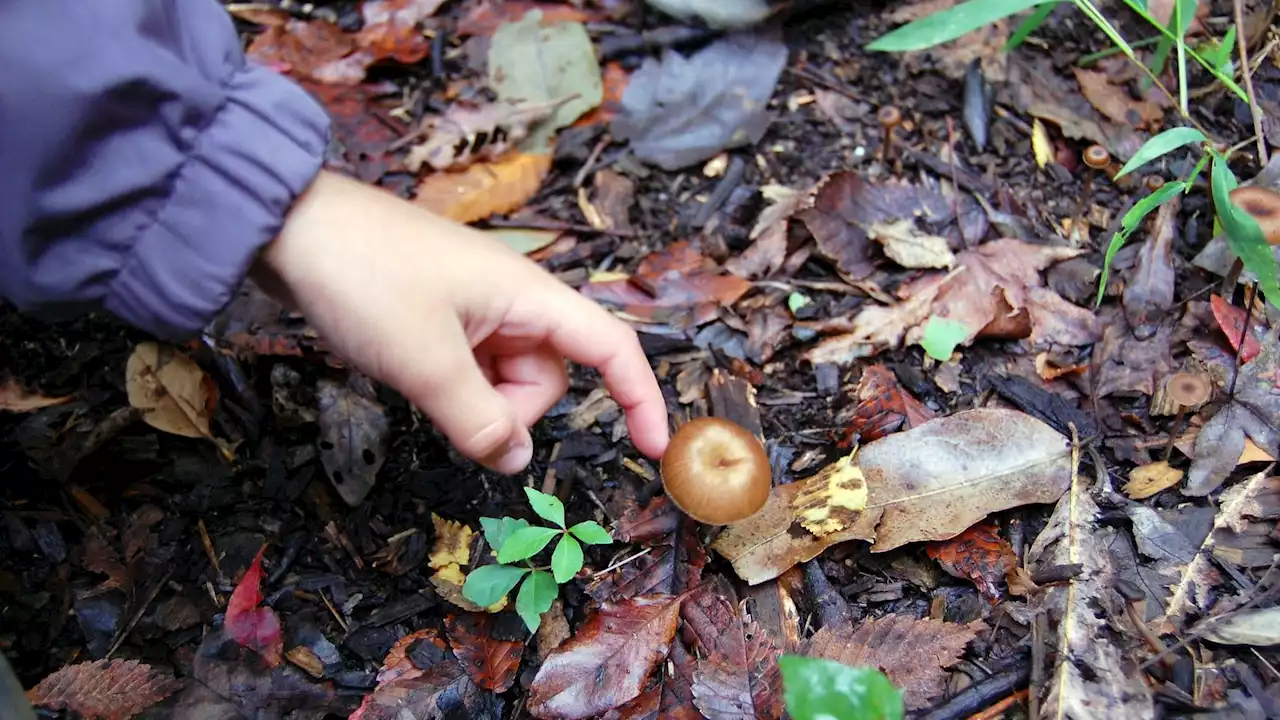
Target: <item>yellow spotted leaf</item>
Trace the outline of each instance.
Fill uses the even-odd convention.
[[[823,536],[843,530],[852,525],[858,514],[866,508],[868,493],[865,478],[861,469],[853,462],[856,451],[821,470],[806,481],[792,501],[792,506],[800,523],[814,535]]]

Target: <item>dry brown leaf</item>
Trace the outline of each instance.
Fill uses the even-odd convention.
[[[368,379],[358,375],[351,375],[348,382],[340,383],[326,378],[319,381],[316,393],[319,431],[318,445],[322,466],[340,497],[351,507],[358,506],[373,488],[378,474],[385,462],[390,426],[385,407],[377,401],[375,391]]]
[[[704,716],[694,706],[692,684],[697,665],[694,659],[685,648],[678,636],[672,643],[670,654],[665,670],[657,682],[634,700],[604,715],[602,720],[704,720]]]
[[[1158,128],[1164,116],[1164,111],[1159,104],[1150,100],[1137,100],[1132,97],[1128,89],[1122,85],[1113,84],[1107,72],[1094,71],[1076,67],[1074,73],[1083,94],[1096,109],[1113,122],[1140,129]]]
[[[181,683],[169,675],[134,660],[104,660],[67,665],[47,677],[27,693],[28,700],[34,705],[59,710],[66,709],[80,714],[88,720],[128,720],[166,698],[181,687]]]
[[[468,223],[484,219],[494,214],[508,213],[520,208],[537,193],[551,167],[552,159],[549,154],[516,153],[505,156],[502,160],[492,163],[477,163],[460,172],[435,173],[425,177],[418,186],[415,202],[445,217],[463,223]]]
[[[1139,250],[1135,267],[1127,276],[1122,302],[1128,323],[1138,339],[1149,339],[1161,328],[1170,326],[1162,322],[1175,306],[1173,252],[1173,241],[1180,236],[1181,227],[1178,221],[1182,195],[1176,192],[1171,198],[1161,204],[1150,224],[1151,231]]]
[[[599,273],[580,289],[582,294],[598,302],[621,310],[631,318],[647,322],[674,322],[680,318],[687,318],[691,324],[702,324],[716,317],[720,307],[734,305],[751,287],[751,283],[738,276],[724,272],[710,259],[701,254],[689,241],[680,240],[644,257],[632,275],[617,273]]]
[[[900,265],[907,268],[951,268],[956,260],[945,237],[920,231],[911,220],[904,219],[882,223],[874,223],[868,226],[866,230],[869,237],[883,245],[885,254]]]
[[[216,385],[189,357],[172,347],[154,342],[142,342],[135,348],[126,365],[126,384],[130,406],[144,411],[143,420],[154,428],[180,436],[196,438],[211,438],[210,415],[216,399]]]
[[[999,536],[997,525],[984,521],[969,528],[963,533],[951,539],[937,543],[931,543],[926,550],[928,556],[936,561],[950,575],[972,581],[984,598],[994,605],[1001,599],[1000,585],[1018,565],[1018,560],[1011,543]]]
[[[460,616],[450,616],[445,623],[451,646],[456,657],[471,675],[473,680],[479,687],[499,693],[506,692],[515,681],[525,644],[518,640],[502,640],[495,637],[495,617],[486,613],[468,613]]]
[[[605,603],[583,623],[575,635],[550,654],[543,662],[529,690],[528,710],[535,717],[543,719],[571,719],[588,718],[607,712],[633,700],[644,690],[650,674],[667,656],[678,623],[680,607],[686,595],[655,595],[634,598],[616,603]]]
[[[517,101],[501,101],[483,104],[456,102],[442,115],[425,118],[419,133],[428,137],[425,141],[411,148],[406,156],[405,165],[411,172],[418,173],[424,165],[436,171],[459,170],[479,161],[495,162],[510,152],[529,136],[531,128],[545,120],[559,107],[578,95],[573,95],[552,102],[531,104]]]
[[[1183,471],[1172,467],[1167,461],[1162,460],[1137,467],[1130,473],[1129,480],[1123,487],[1123,492],[1129,497],[1136,500],[1145,499],[1177,485],[1184,475]]]
[[[681,612],[687,630],[702,650],[692,685],[695,706],[710,720],[749,718],[768,719],[782,716],[781,675],[776,661],[780,653],[768,635],[748,616],[739,614],[736,603],[726,595],[727,583],[712,582],[686,600]]]
[[[1115,529],[1103,529],[1099,510],[1087,487],[1075,481],[1069,492],[1059,500],[1048,523],[1027,553],[1026,565],[1033,575],[1049,568],[1079,563],[1084,570],[1068,581],[1043,588],[1043,611],[1056,620],[1056,639],[1047,640],[1057,648],[1051,666],[1045,669],[1040,717],[1067,720],[1092,720],[1099,717],[1143,720],[1155,717],[1153,697],[1141,673],[1135,673],[1130,660],[1130,636],[1117,632],[1114,618],[1125,618],[1125,600],[1115,591],[1117,576],[1108,547]]]
[[[1104,327],[1101,342],[1093,348],[1093,359],[1097,366],[1095,392],[1099,398],[1118,393],[1139,393],[1151,396],[1156,390],[1159,383],[1176,369],[1171,350],[1173,327],[1167,323],[1160,326],[1153,335],[1145,339],[1136,338],[1123,311],[1115,306],[1101,310],[1098,318]]]
[[[632,231],[633,227],[629,216],[633,206],[636,186],[634,180],[607,167],[596,172],[593,177],[593,194],[587,205],[596,218],[591,220],[593,227],[600,229],[618,230],[626,232]]]
[[[1130,125],[1114,123],[1097,111],[1078,91],[1078,85],[1065,78],[1054,68],[1050,59],[1044,56],[1024,57],[1016,54],[1010,57],[1008,86],[1014,103],[1020,111],[1057,125],[1064,136],[1074,139],[1083,139],[1104,145],[1117,162],[1125,162],[1133,156],[1145,141]]]
[[[414,672],[380,683],[374,691],[365,697],[360,707],[349,716],[349,720],[427,720],[432,718],[463,717],[480,720],[500,717],[501,703],[492,692],[479,688],[458,659],[447,657],[425,668],[414,668]]]
[[[912,542],[944,540],[953,537],[991,513],[1027,504],[1055,502],[1066,489],[1070,475],[1070,455],[1067,440],[1046,424],[1020,411],[983,408],[957,413],[872,442],[860,449],[857,462],[867,480],[868,498],[866,509],[849,528],[819,538],[801,527],[792,506],[793,498],[805,490],[809,479],[775,487],[763,510],[745,521],[726,527],[711,547],[730,561],[740,578],[752,585],[774,578],[796,564],[810,560],[832,545],[854,539],[874,541],[872,552],[884,552]]]
[[[963,656],[966,645],[986,627],[980,620],[964,625],[926,618],[916,619],[901,615],[889,615],[864,622],[856,628],[824,627],[809,640],[803,654],[827,659],[853,666],[873,666],[882,670],[901,691],[907,708],[913,710],[928,706],[930,700],[944,693],[948,669]]]
[[[11,378],[0,384],[0,411],[23,413],[63,404],[73,399],[72,395],[53,397],[47,397],[27,390],[15,379]]]

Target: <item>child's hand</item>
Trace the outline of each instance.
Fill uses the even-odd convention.
[[[669,441],[665,403],[634,330],[530,261],[482,233],[438,217],[387,192],[323,171],[305,195],[297,201],[280,236],[264,250],[253,273],[265,287],[300,309],[337,353],[365,372],[395,388],[430,417],[461,453],[507,475],[521,471],[531,459],[532,445],[528,429],[567,392],[566,358],[598,369],[613,397],[625,411],[633,443],[646,455],[658,459]]]

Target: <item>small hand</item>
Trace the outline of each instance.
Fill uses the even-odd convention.
[[[271,292],[300,309],[338,354],[364,372],[392,386],[425,413],[461,453],[501,473],[512,474],[525,468],[533,455],[529,428],[566,394],[568,383],[565,359],[598,369],[612,397],[624,409],[634,445],[649,457],[660,458],[669,440],[665,403],[634,330],[521,255],[483,233],[443,219],[385,191],[324,171],[295,205],[280,236],[263,251],[253,273]]]

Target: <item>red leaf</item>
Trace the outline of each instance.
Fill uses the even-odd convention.
[[[751,286],[750,282],[737,276],[725,273],[686,241],[678,241],[645,257],[639,264],[634,274],[628,278],[590,282],[580,289],[583,294],[598,302],[620,307],[631,315],[653,322],[671,322],[692,312],[694,324],[700,324],[715,317],[718,307],[733,305]]]
[[[999,584],[1017,565],[1017,558],[1010,543],[999,536],[995,525],[988,523],[978,523],[953,539],[928,545],[925,552],[939,563],[943,569],[953,576],[971,580],[986,599],[994,605],[1001,599],[1002,594]]]
[[[100,660],[67,666],[48,676],[27,693],[28,700],[34,705],[55,709],[69,709],[89,719],[122,720],[133,717],[172,694],[181,685],[173,678],[135,660]]]
[[[256,556],[233,592],[229,601],[224,623],[225,633],[241,646],[258,652],[271,667],[279,666],[283,655],[283,641],[279,618],[271,607],[258,607],[262,600],[260,585],[264,575],[261,565],[265,545]]]
[[[711,582],[683,605],[681,612],[687,633],[693,635],[702,650],[692,686],[695,705],[705,716],[719,718],[740,717],[763,718],[780,718],[783,712],[781,678],[777,662],[780,652],[766,632],[751,619],[738,613],[736,602],[724,595],[729,591],[726,582]]]
[[[1240,354],[1240,363],[1247,363],[1258,355],[1260,351],[1259,341],[1265,336],[1265,330],[1259,322],[1261,318],[1253,316],[1248,334],[1244,334],[1245,314],[1243,309],[1236,307],[1215,293],[1211,298],[1211,308],[1216,321],[1233,348]],[[1242,334],[1244,337],[1243,350],[1240,342]]]
[[[454,654],[467,670],[478,686],[499,693],[507,692],[515,680],[524,648],[524,642],[498,639],[493,636],[495,623],[494,615],[486,613],[469,613],[447,619],[447,629]]]

